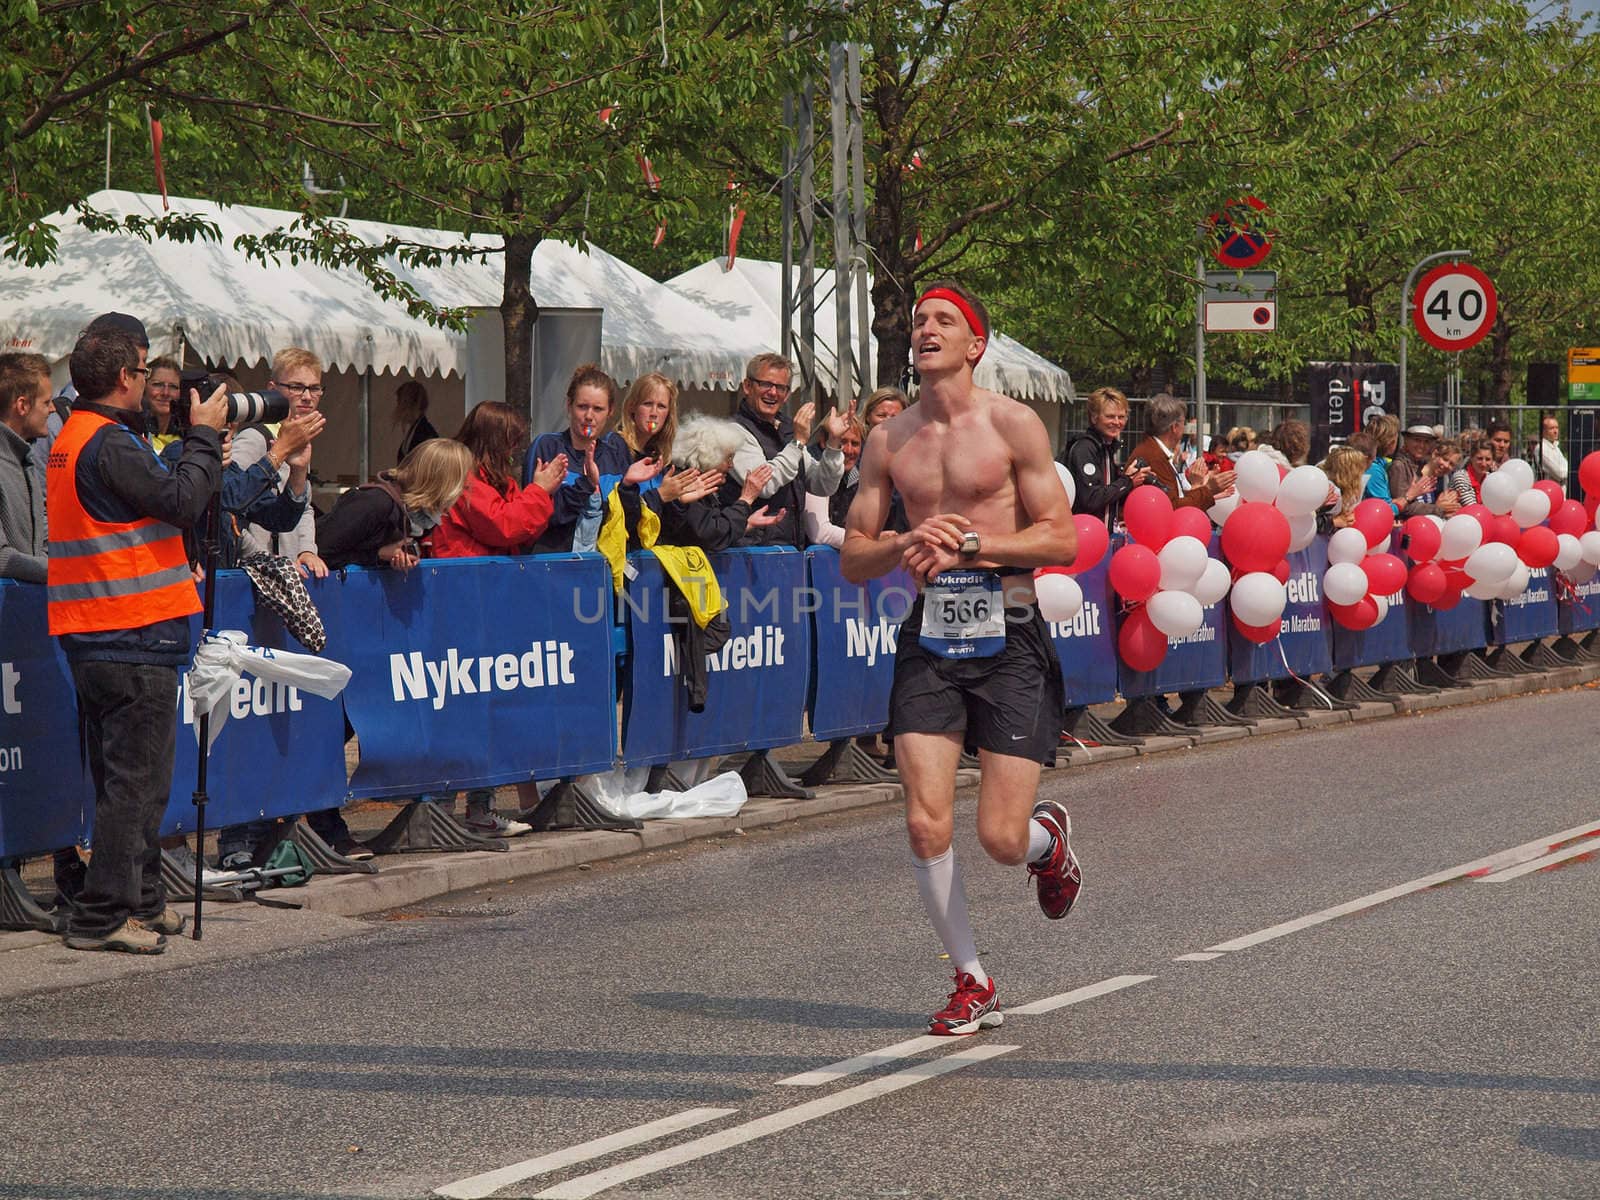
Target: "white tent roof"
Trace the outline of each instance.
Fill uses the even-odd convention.
[[[298,213],[172,198],[172,210],[202,215],[220,229],[221,240],[186,243],[88,231],[70,211],[49,218],[60,231],[56,261],[36,270],[15,262],[0,262],[0,344],[62,359],[90,319],[107,310],[127,311],[144,321],[156,352],[175,352],[180,335],[203,357],[224,362],[266,360],[283,345],[306,345],[335,368],[428,374],[465,373],[467,336],[411,317],[400,304],[376,297],[356,270],[335,271],[304,262],[261,266],[234,247],[236,237],[288,228]],[[602,366],[622,383],[657,369],[691,386],[734,386],[749,356],[769,347],[707,318],[703,309],[592,244],[584,251],[554,240],[541,241],[533,262],[533,293],[541,307],[602,308]],[[504,286],[499,238],[349,219],[342,223],[352,235],[374,245],[392,237],[440,247],[471,242],[491,250],[485,258],[414,269],[390,260],[389,268],[428,301],[443,306],[499,307]],[[161,216],[159,196],[103,190],[87,198],[92,209],[117,216]]]
[[[782,264],[758,260],[737,260],[732,270],[725,270],[725,260],[718,257],[667,281],[667,286],[703,306],[746,336],[756,337],[766,345],[777,347],[781,340]],[[1015,397],[1058,402],[1071,401],[1075,396],[1069,373],[998,330],[974,373],[977,384]],[[818,376],[831,388],[836,378],[835,274],[831,268],[817,268],[815,340]],[[876,379],[876,342],[871,343],[867,379]]]

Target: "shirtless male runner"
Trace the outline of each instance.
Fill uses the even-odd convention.
[[[1008,865],[1028,864],[1045,916],[1057,920],[1068,913],[1082,884],[1066,810],[1054,801],[1035,801],[1042,764],[1054,762],[1065,696],[1057,656],[1036,605],[1032,568],[1071,563],[1076,547],[1070,505],[1054,468],[1048,436],[1039,418],[1024,404],[974,386],[973,370],[986,348],[989,317],[981,301],[958,283],[930,286],[913,310],[912,353],[922,379],[918,402],[874,432],[861,457],[859,489],[848,516],[841,557],[844,576],[857,584],[903,564],[922,590],[900,630],[888,725],[905,791],[907,828],[920,897],[955,969],[955,987],[945,1007],[930,1017],[930,1033],[967,1035],[1002,1023],[996,988],[979,962],[960,875],[952,849],[956,769],[964,745],[976,747],[982,768],[976,831],[989,857]],[[902,496],[912,528],[903,535],[883,535],[893,487]]]

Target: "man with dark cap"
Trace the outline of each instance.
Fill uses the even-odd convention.
[[[51,529],[47,590],[49,631],[60,640],[73,677],[96,800],[92,853],[82,889],[74,898],[64,940],[68,948],[151,954],[165,950],[165,934],[182,932],[185,919],[168,905],[160,876],[158,832],[171,784],[177,722],[178,676],[191,651],[187,618],[201,609],[180,532],[203,519],[222,472],[220,436],[228,415],[224,388],[203,402],[191,391],[191,423],[180,462],[169,471],[141,434],[148,339],[120,319],[99,318],[76,342],[69,363],[78,397],[48,456],[47,503]]]

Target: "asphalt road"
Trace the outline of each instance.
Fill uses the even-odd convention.
[[[1011,1015],[1001,1028],[850,1069],[825,1067],[917,1038],[947,989],[947,968],[918,905],[897,814],[883,809],[735,837],[455,897],[373,920],[346,940],[11,1001],[0,1019],[0,1197],[422,1197],[431,1193],[632,1197],[1283,1196],[1600,1196],[1600,855],[1497,881],[1483,877],[1544,852],[1557,833],[1600,828],[1592,745],[1598,697],[1582,689],[1057,772],[1046,787],[1070,806],[1087,885],[1077,910],[1060,924],[1043,919],[1022,873],[982,860],[963,800],[957,837],[983,953]],[[1258,940],[1251,935],[1391,889],[1399,894]],[[1520,846],[1469,876],[1453,869]]]

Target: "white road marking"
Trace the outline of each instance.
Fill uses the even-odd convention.
[[[709,1135],[567,1181],[537,1194],[536,1200],[584,1200],[611,1187],[703,1158],[937,1077],[1016,1050],[1016,1045],[983,1044],[971,1047],[943,1057],[915,1063],[906,1069]]]
[[[1600,833],[1600,821],[1587,824],[1540,838],[1486,857],[1416,879],[1363,897],[1206,948],[1210,952],[1230,952],[1250,948],[1338,918],[1372,908],[1392,900],[1475,874],[1485,874],[1521,863],[1556,843]]]
[[[1036,1015],[1088,1000],[1149,981],[1157,977],[1149,975],[1120,975],[1064,993],[1006,1010],[1010,1015]]]
[[[1222,957],[1222,953],[1208,952],[1196,952],[1175,957],[1172,961],[1177,962],[1207,962]]]
[[[952,1045],[952,1037],[925,1035],[872,1051],[807,1072],[776,1081],[779,1086],[811,1087],[830,1083],[846,1076],[918,1054],[925,1050]]]
[[[702,1107],[688,1110],[678,1114],[509,1166],[451,1183],[436,1189],[433,1194],[458,1200],[480,1200],[512,1184],[537,1175],[555,1172],[568,1166],[587,1161],[735,1113],[736,1109]]]
[[[1600,840],[1591,838],[1579,842],[1530,861],[1500,870],[1488,875],[1478,877],[1474,882],[1481,883],[1504,883],[1582,855],[1600,852]]]

